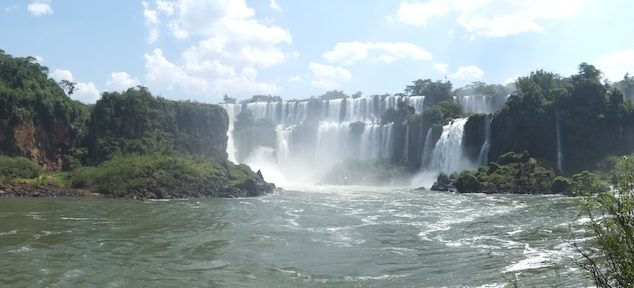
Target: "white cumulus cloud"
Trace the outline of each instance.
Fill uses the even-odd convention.
[[[290,77],[289,77],[288,81],[291,82],[303,82],[303,78],[299,75],[295,75]]]
[[[269,83],[258,80],[259,70],[271,68],[284,62],[296,54],[288,49],[287,45],[292,43],[292,37],[289,31],[281,27],[256,18],[254,9],[248,6],[245,0],[154,0],[154,2],[144,2],[144,13],[150,36],[148,40],[158,37],[159,31],[156,37],[152,37],[154,29],[165,29],[172,37],[190,44],[176,55],[168,56],[159,48],[145,54],[146,77],[145,82],[150,88],[157,87],[175,91],[182,90],[194,97],[205,97],[207,101],[216,101],[226,94],[242,97],[250,93],[274,94],[281,89],[277,84],[278,80]],[[148,14],[147,10],[156,11]],[[157,16],[154,22],[153,14]]]
[[[310,62],[308,68],[312,73],[314,78],[311,82],[311,85],[319,89],[326,90],[330,90],[335,89],[339,87],[344,83],[350,81],[352,77],[350,71],[343,67],[339,66],[333,66],[314,62]]]
[[[190,95],[195,95],[200,99],[210,102],[218,100],[225,94],[238,95],[268,94],[277,93],[281,88],[275,84],[265,83],[257,81],[258,72],[255,68],[247,66],[240,69],[224,64],[217,60],[207,60],[191,62],[187,62],[183,65],[178,65],[167,59],[162,50],[157,48],[151,54],[145,54],[146,78],[148,86],[175,92],[184,92]],[[177,98],[189,98],[183,95],[172,95]]]
[[[73,99],[80,101],[84,103],[92,104],[100,99],[100,91],[93,82],[76,82],[71,71],[64,69],[56,69],[51,73],[51,77],[57,81],[65,80],[77,83],[76,84],[74,93],[69,96]]]
[[[634,74],[634,48],[624,50],[611,53],[605,54],[599,57],[594,63],[597,68],[602,71],[605,77],[609,80],[614,82],[622,80],[625,74],[628,73],[631,75]]]
[[[404,23],[410,24],[423,27],[427,26],[429,20],[444,16],[450,12],[453,8],[450,2],[445,0],[433,0],[426,2],[416,2],[412,3],[408,1],[403,1],[400,5],[395,18]]]
[[[476,81],[481,79],[484,77],[485,73],[482,69],[477,66],[473,65],[471,65],[467,66],[459,67],[457,71],[456,72],[449,75],[448,74],[448,78],[456,80],[469,81]]]
[[[278,2],[275,0],[270,0],[270,3],[269,3],[272,10],[279,12],[282,12],[282,9]]]
[[[431,54],[423,48],[415,44],[404,42],[365,42],[353,41],[351,42],[342,42],[338,43],[330,50],[323,53],[323,58],[330,63],[335,63],[343,65],[350,65],[363,60],[368,60],[376,62],[390,63],[400,59],[423,60],[428,60],[432,58]]]
[[[45,0],[39,0],[37,1],[31,2],[27,7],[27,9],[32,15],[37,16],[48,15],[52,15],[53,11],[50,5],[50,0],[49,1]]]
[[[447,74],[448,70],[448,64],[440,63],[436,63],[432,65],[434,66],[434,67],[439,73],[443,74]]]
[[[106,85],[112,89],[117,90],[124,90],[131,87],[134,87],[140,84],[139,80],[130,76],[127,72],[115,72],[111,73],[111,78],[106,83]]]
[[[503,37],[528,32],[538,32],[543,31],[542,22],[549,21],[565,21],[580,13],[592,0],[560,0],[554,1],[546,0],[435,0],[416,2],[403,1],[396,13],[396,19],[401,22],[426,28],[430,20],[450,15],[457,15],[456,21],[472,36],[495,37]]]

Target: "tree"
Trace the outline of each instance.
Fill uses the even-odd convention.
[[[429,79],[421,80],[423,79],[417,79],[419,80],[413,81],[413,85],[408,85],[405,90],[405,94],[411,96],[426,96],[424,106],[426,107],[430,107],[442,101],[448,100],[452,100],[452,83],[449,81],[444,82],[442,81],[433,81]]]
[[[226,94],[223,97],[223,103],[230,104],[235,104],[236,102],[236,98],[230,97]]]
[[[576,243],[577,249],[584,259],[578,264],[587,271],[596,285],[600,287],[632,287],[634,280],[634,160],[625,156],[620,165],[621,166],[617,175],[618,182],[614,191],[602,193],[598,195],[588,194],[583,201],[583,212],[590,220],[587,225],[588,231],[594,238],[594,247],[583,249]],[[587,187],[576,187],[576,189],[587,189]]]
[[[69,96],[73,94],[76,89],[76,86],[77,84],[78,83],[67,80],[60,80],[58,84],[64,91]]]

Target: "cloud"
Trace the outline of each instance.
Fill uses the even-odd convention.
[[[27,9],[32,15],[37,16],[48,15],[52,15],[53,11],[50,5],[51,0],[39,0],[37,1],[31,2],[27,7]]]
[[[158,18],[158,11],[150,8],[150,4],[146,1],[142,1],[143,8],[143,13],[145,21],[145,25],[149,28],[149,31],[146,40],[148,44],[154,43],[158,38],[160,33],[159,30],[159,26],[160,22]]]
[[[411,3],[407,1],[402,1],[396,15],[396,19],[404,23],[422,27],[426,27],[429,20],[444,16],[452,10],[452,7],[449,1],[441,0],[433,0],[423,3]]]
[[[233,66],[226,65],[217,60],[209,60],[190,62],[186,61],[185,65],[178,65],[167,59],[162,50],[157,48],[151,54],[145,54],[146,77],[147,85],[152,87],[170,91],[180,92],[201,97],[205,100],[210,102],[218,100],[225,94],[238,95],[267,94],[277,93],[281,88],[274,84],[258,82],[257,77],[258,73],[256,69],[248,66],[237,71]],[[187,95],[173,95],[177,98],[186,99]]]
[[[282,12],[282,8],[280,6],[277,2],[276,0],[270,0],[270,5],[271,9],[278,12]]]
[[[506,84],[511,84],[515,83],[515,81],[521,76],[515,75],[511,76],[510,76],[506,78],[505,79],[503,83]]]
[[[603,73],[606,78],[611,81],[621,81],[626,73],[634,74],[634,47],[626,50],[605,54],[599,57],[594,63]]]
[[[71,71],[63,69],[56,69],[51,73],[51,77],[57,81],[65,80],[77,83],[76,84],[74,93],[69,96],[73,99],[80,101],[84,103],[92,104],[100,99],[100,91],[93,82],[76,82],[71,72]]]
[[[299,75],[295,75],[290,77],[289,77],[288,81],[291,82],[303,82],[303,78]]]
[[[440,73],[444,75],[447,74],[448,70],[448,64],[440,63],[436,63],[432,65],[434,66],[434,68]]]
[[[131,87],[134,87],[140,84],[139,80],[130,76],[127,72],[115,72],[111,73],[111,78],[106,83],[106,85],[112,89],[117,90],[124,90]]]
[[[235,96],[249,96],[245,93],[272,94],[282,89],[275,82],[267,83],[258,80],[259,70],[270,68],[285,62],[297,53],[287,50],[287,45],[292,43],[292,37],[289,31],[276,25],[265,23],[255,17],[255,10],[249,7],[245,0],[155,0],[151,3],[144,1],[144,13],[150,36],[148,40],[153,39],[154,28],[166,29],[171,36],[189,44],[176,56],[169,57],[164,54],[162,49],[155,49],[150,53],[145,53],[146,85],[177,91],[178,88],[191,96],[204,97],[209,101],[219,100],[225,93]],[[145,10],[153,10],[155,14],[149,13]],[[155,22],[153,15],[157,16]]]
[[[485,73],[482,69],[474,65],[471,65],[467,66],[459,67],[457,71],[455,73],[448,75],[448,78],[456,80],[471,81],[476,81],[481,79],[484,77]]]
[[[364,42],[355,41],[351,42],[342,42],[338,43],[330,50],[323,53],[323,57],[327,62],[345,65],[351,65],[357,62],[368,59],[374,62],[390,63],[400,59],[423,60],[428,60],[432,58],[431,54],[423,48],[414,44],[405,42]]]
[[[324,90],[331,90],[340,87],[344,83],[350,81],[352,77],[351,73],[346,68],[339,66],[334,66],[328,65],[312,62],[310,62],[308,68],[312,72],[314,79],[311,81],[311,85],[317,88]]]
[[[446,1],[438,0],[412,3],[407,1],[402,2],[396,14],[396,19],[400,22],[426,28],[429,21],[433,19],[455,14],[457,22],[473,37],[477,36],[490,37],[503,37],[528,32],[542,32],[543,28],[540,23],[546,21],[565,21],[580,13],[591,0],[560,0],[556,1],[546,0],[534,0],[530,1],[522,0],[450,0]]]

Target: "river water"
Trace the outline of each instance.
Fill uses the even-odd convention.
[[[0,199],[0,287],[492,287],[505,286],[515,277],[522,287],[576,287],[588,285],[578,268],[569,260],[577,255],[569,242],[571,231],[579,227],[574,199],[554,196],[486,195],[465,195],[404,189],[384,189],[322,186],[293,191],[284,191],[258,198],[240,199],[205,199],[158,201],[137,201],[88,198],[44,199]]]

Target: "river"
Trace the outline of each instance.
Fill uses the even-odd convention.
[[[579,229],[574,199],[556,196],[484,195],[477,194],[465,195],[406,189],[316,186],[298,191],[284,191],[262,197],[243,199],[202,199],[159,201],[138,201],[89,198],[39,199],[0,199],[0,287],[496,287],[506,285],[515,277],[522,287],[546,286],[569,287],[588,286],[579,269],[569,260],[577,254],[569,242],[571,229]]]

